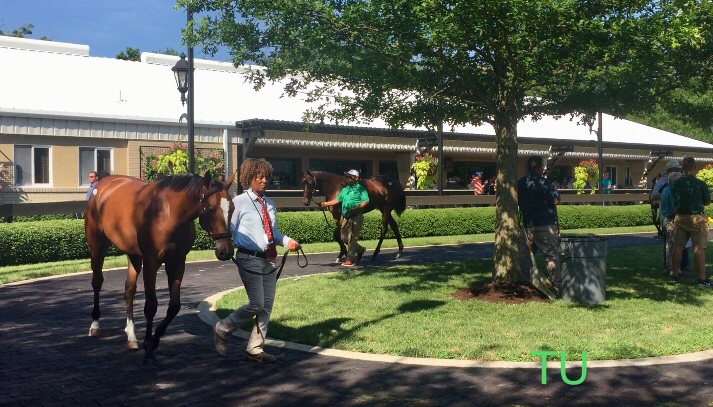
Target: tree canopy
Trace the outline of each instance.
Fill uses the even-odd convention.
[[[627,118],[650,126],[686,136],[709,143],[713,143],[713,89],[703,88],[698,84],[692,86],[688,85],[671,91],[666,98],[647,111],[637,112],[627,115]]]
[[[124,51],[118,52],[120,53],[116,55],[116,59],[131,61],[137,61],[137,62],[141,60],[141,51],[137,48],[127,47]],[[174,49],[168,46],[165,50],[159,51],[152,51],[155,53],[169,55],[178,56],[179,52]]]
[[[285,90],[288,95],[304,94],[319,105],[305,116],[307,121],[359,122],[382,118],[393,128],[409,124],[433,129],[443,123],[447,126],[489,123],[495,128],[497,167],[495,266],[493,277],[498,282],[516,280],[518,272],[517,171],[517,122],[526,119],[537,119],[544,115],[580,115],[585,123],[599,110],[619,116],[635,111],[647,112],[673,91],[697,78],[704,84],[712,74],[713,4],[710,0],[675,0],[655,1],[633,0],[582,1],[576,0],[492,0],[470,1],[413,0],[178,0],[179,6],[188,7],[195,13],[208,12],[192,29],[183,31],[186,42],[203,47],[204,53],[213,54],[221,47],[228,47],[236,65],[251,61],[265,68],[252,71],[251,77],[258,88],[268,80],[290,78]]]
[[[129,61],[141,61],[141,52],[138,48],[126,47],[126,49],[118,53],[115,58],[117,59]]]
[[[4,32],[0,27],[0,35],[21,38],[26,38],[33,34],[33,30],[34,28],[33,24],[27,24],[8,32]],[[42,40],[51,41],[51,39],[45,36],[42,36],[38,39]]]

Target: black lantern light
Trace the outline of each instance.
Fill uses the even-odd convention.
[[[188,79],[189,65],[186,59],[186,55],[181,52],[179,61],[171,68],[174,73],[178,91],[181,93],[181,101],[184,106],[187,99],[186,98],[186,94],[188,91]]]

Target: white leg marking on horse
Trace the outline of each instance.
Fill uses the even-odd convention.
[[[93,321],[88,332],[88,336],[96,336],[100,334],[99,320],[94,320]]]
[[[229,231],[229,227],[230,229],[228,214],[229,216],[229,206],[230,202],[225,198],[221,198],[220,205],[221,209],[222,209],[225,221],[226,227]]]
[[[134,325],[133,320],[128,318],[127,317],[126,323],[125,332],[127,335],[127,340],[130,341],[137,341],[135,334]]]

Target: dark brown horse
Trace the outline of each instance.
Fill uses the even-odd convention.
[[[398,225],[392,215],[392,210],[401,215],[406,207],[406,198],[402,187],[398,180],[385,176],[380,175],[362,179],[358,182],[367,190],[369,197],[369,203],[363,212],[368,212],[377,208],[382,214],[380,238],[371,258],[373,261],[379,252],[379,250],[390,225],[398,242],[399,250],[396,257],[402,257],[403,245]],[[303,203],[306,207],[311,203],[315,191],[320,191],[325,197],[325,201],[335,199],[346,184],[346,176],[320,171],[307,171],[302,179],[303,189]],[[347,255],[347,248],[341,240],[339,226],[339,220],[341,216],[341,204],[336,204],[332,210],[332,215],[337,224],[334,234],[334,238],[340,245],[340,251],[337,261],[341,261],[342,257]]]
[[[200,225],[216,243],[215,256],[221,260],[229,260],[233,254],[233,246],[229,229],[229,221],[234,209],[228,189],[235,176],[225,182],[213,181],[209,172],[202,177],[197,175],[179,175],[169,176],[150,183],[128,176],[109,176],[100,180],[90,198],[85,216],[85,232],[91,255],[92,283],[94,294],[93,320],[88,335],[93,336],[100,334],[99,321],[100,317],[99,296],[103,281],[102,267],[107,250],[111,244],[127,255],[129,261],[124,297],[127,309],[126,320],[127,348],[138,349],[138,342],[134,333],[133,312],[133,303],[138,275],[144,270],[146,334],[143,342],[144,354],[144,365],[150,366],[155,364],[154,352],[167,328],[180,309],[180,290],[185,268],[186,257],[195,240],[195,219],[199,218]],[[158,268],[165,263],[170,299],[166,316],[152,335],[153,319],[157,310],[156,281]]]

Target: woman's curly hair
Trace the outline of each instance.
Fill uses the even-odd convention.
[[[251,182],[260,175],[264,175],[269,181],[273,172],[273,167],[268,161],[262,158],[257,159],[255,158],[249,158],[241,165],[240,174],[240,182],[244,189],[250,188]]]

